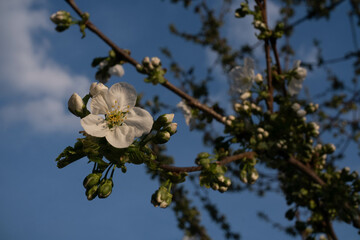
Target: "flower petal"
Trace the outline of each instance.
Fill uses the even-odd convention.
[[[108,91],[106,90],[102,90],[102,91],[92,98],[90,105],[91,111],[91,113],[96,115],[99,114],[106,114],[111,108],[111,102],[110,105],[106,102],[110,101],[107,99]]]
[[[115,99],[120,107],[125,107],[129,105],[131,107],[130,108],[135,106],[136,101],[137,97],[136,91],[133,86],[125,82],[121,82],[115,84],[110,87],[109,92],[113,99]]]
[[[124,125],[113,128],[111,131],[108,131],[106,136],[105,136],[108,142],[113,146],[117,148],[125,148],[132,144],[133,140],[134,142],[135,134],[134,129],[125,125]]]
[[[102,137],[106,136],[109,129],[105,120],[101,116],[91,114],[81,119],[81,124],[84,129],[86,133],[92,136],[98,137]]]
[[[144,134],[149,133],[152,127],[153,123],[153,119],[150,113],[147,111],[143,109],[136,107],[135,107],[130,110],[124,123],[124,125],[135,128],[134,129],[135,137],[139,137],[143,135]]]

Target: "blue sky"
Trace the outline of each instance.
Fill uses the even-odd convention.
[[[157,182],[151,181],[142,166],[129,166],[127,174],[115,173],[115,188],[109,199],[86,201],[82,184],[83,179],[91,170],[92,166],[84,159],[60,170],[56,167],[55,158],[67,145],[72,145],[82,129],[78,119],[67,112],[67,101],[72,93],[86,94],[96,72],[90,66],[93,57],[106,55],[109,48],[90,32],[83,40],[76,26],[61,34],[54,31],[54,25],[48,20],[51,13],[60,10],[72,11],[64,1],[32,0],[0,1],[0,72],[0,114],[2,143],[0,147],[2,154],[0,173],[0,185],[2,192],[0,203],[0,238],[8,240],[27,239],[165,239],[182,239],[183,233],[177,229],[173,211],[154,208],[150,203],[151,194],[158,188]],[[184,42],[168,33],[168,23],[176,22],[180,29],[196,31],[198,26],[194,15],[180,7],[161,1],[128,0],[118,1],[92,1],[78,0],[81,9],[90,13],[91,20],[122,48],[131,49],[133,58],[140,60],[145,56],[161,56],[159,47],[168,46],[184,67],[200,65],[196,73],[201,77],[207,64],[212,64],[216,57],[213,52]],[[288,237],[256,217],[256,211],[264,211],[276,221],[286,223],[283,217],[286,206],[281,196],[270,194],[265,198],[259,199],[251,193],[231,194],[210,193],[222,211],[227,213],[233,229],[240,232],[244,239],[260,239],[264,236],[273,236],[272,239],[288,239]],[[335,14],[335,18],[330,22],[322,21],[301,25],[295,33],[293,42],[297,49],[296,59],[314,60],[316,53],[306,31],[328,42],[325,46],[332,53],[324,56],[331,58],[352,49],[351,37],[346,13],[348,7],[345,3]],[[203,151],[199,134],[189,131],[182,116],[177,114],[174,121],[179,123],[179,131],[168,144],[169,152],[174,155],[178,166],[191,165],[197,153]],[[134,85],[139,93],[145,93],[145,98],[149,98],[154,94],[160,94],[162,100],[174,105],[181,100],[160,86],[146,85],[130,65],[125,65],[125,76],[121,79],[111,78],[109,85],[119,81],[126,81]],[[229,16],[227,25],[224,30],[232,44],[255,41],[248,19],[240,21]],[[211,92],[214,100],[227,98],[226,77],[217,69]],[[305,84],[315,92],[323,85],[324,72],[316,71],[309,74]],[[335,226],[340,239],[357,239],[356,231],[342,224]],[[223,239],[222,235],[204,213],[202,217],[213,239]],[[269,19],[277,19],[278,2],[269,1]],[[340,164],[349,165],[354,169],[360,170],[357,158],[350,158]],[[340,65],[332,70],[347,75],[346,68]],[[262,49],[258,48],[256,55],[261,57]],[[239,0],[232,8],[239,6]]]

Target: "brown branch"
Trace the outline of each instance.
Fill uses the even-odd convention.
[[[311,168],[305,165],[301,162],[296,159],[292,156],[290,156],[289,162],[300,170],[311,178],[316,182],[322,186],[325,186],[326,184]]]
[[[269,94],[268,98],[266,102],[268,110],[273,113],[273,93],[274,91],[272,82],[271,63],[270,48],[269,39],[264,39],[265,43],[265,47],[264,45],[265,50],[266,60],[267,72],[267,76],[268,94]],[[263,0],[262,4],[260,0],[256,0],[256,2],[258,6],[261,11],[263,21],[266,26],[268,29],[266,6],[267,5],[266,0]]]
[[[235,155],[222,158],[221,160],[216,163],[220,165],[225,165],[231,162],[244,158],[252,158],[256,155],[255,152],[247,152],[243,153]],[[167,171],[174,172],[190,172],[201,171],[202,169],[202,167],[201,166],[183,167],[178,167],[167,165],[160,165],[160,169],[161,168]]]
[[[186,100],[189,105],[198,109],[212,116],[216,120],[221,123],[225,124],[225,118],[219,114],[211,108],[204,104],[203,104],[196,99],[192,97],[166,80],[167,81],[161,85],[163,86],[177,95]],[[95,34],[114,50],[121,57],[135,67],[140,64],[140,63],[130,56],[122,49],[113,42],[104,34],[89,20],[85,24],[88,29]],[[79,16],[83,16],[83,12],[79,9],[74,0],[65,0],[74,10]]]

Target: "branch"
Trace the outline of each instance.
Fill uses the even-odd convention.
[[[225,165],[231,162],[244,158],[252,158],[257,154],[254,152],[247,152],[243,153],[235,155],[222,158],[221,160],[216,162],[217,164],[221,165]],[[174,172],[190,172],[201,171],[202,169],[202,167],[201,166],[183,167],[178,167],[167,165],[160,165],[160,169],[161,168],[167,171]]]
[[[290,156],[289,162],[304,173],[314,180],[316,182],[322,186],[325,186],[326,184],[311,168],[305,165],[301,162],[296,159],[292,156]]]
[[[268,98],[266,102],[268,110],[271,112],[273,112],[273,93],[274,91],[272,83],[271,63],[270,48],[269,39],[264,39],[265,43],[265,47],[264,45],[265,50],[266,60],[267,72],[268,94],[269,94]],[[262,4],[260,0],[256,0],[256,2],[261,11],[263,21],[267,28],[268,28],[267,18],[266,7],[266,0],[263,0],[263,2]]]
[[[214,119],[223,124],[225,124],[225,118],[220,114],[219,114],[211,108],[204,104],[203,104],[196,99],[192,97],[166,80],[167,81],[161,85],[163,86],[177,95],[186,100],[189,105],[198,109],[212,116]],[[118,55],[135,67],[140,64],[140,63],[130,56],[122,49],[113,42],[104,34],[89,20],[85,24],[88,29],[95,34],[114,50]],[[65,0],[73,9],[79,16],[83,16],[83,12],[79,9],[74,0]]]

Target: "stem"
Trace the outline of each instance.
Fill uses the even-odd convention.
[[[268,110],[273,113],[273,93],[274,91],[272,83],[271,63],[270,48],[269,39],[264,39],[265,44],[264,48],[265,48],[266,61],[267,71],[268,94],[269,94],[268,98],[266,102]],[[266,0],[263,0],[262,4],[260,0],[256,0],[256,2],[261,11],[263,21],[267,28],[268,28],[267,18],[266,5]]]
[[[211,108],[204,104],[203,104],[183,91],[172,84],[167,80],[161,85],[163,86],[177,95],[186,100],[188,104],[214,117],[214,119],[223,124],[225,124],[224,117],[216,112]],[[130,56],[122,49],[113,42],[104,34],[89,20],[85,24],[88,29],[95,34],[114,50],[118,55],[135,67],[140,63]],[[83,16],[83,12],[79,9],[74,0],[65,0],[74,10],[79,16]]]

